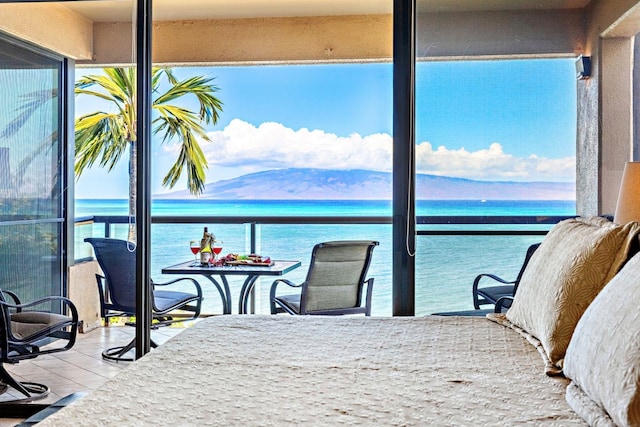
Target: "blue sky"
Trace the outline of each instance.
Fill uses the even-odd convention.
[[[391,171],[392,97],[392,65],[388,63],[352,64],[180,68],[175,73],[182,78],[194,75],[214,76],[220,91],[216,94],[225,105],[219,121],[207,129],[214,143],[202,143],[210,163],[206,181],[212,182],[266,169],[291,167],[360,168]],[[417,64],[416,133],[418,172],[485,180],[551,181],[573,181],[575,172],[576,85],[572,58],[548,60],[478,61],[422,63]],[[101,197],[127,197],[127,166],[125,158],[114,171],[108,174],[96,166],[83,174],[76,187],[76,197],[95,198],[97,187]],[[155,144],[153,152],[153,193],[170,191],[161,187],[161,179],[175,158],[175,148]],[[79,97],[76,103],[76,116],[107,107],[85,97]],[[96,73],[100,70],[80,70],[78,74]],[[186,187],[181,183],[173,189],[181,190]]]

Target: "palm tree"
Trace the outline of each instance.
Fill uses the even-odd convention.
[[[162,143],[181,144],[178,157],[163,179],[163,186],[171,188],[175,185],[185,169],[187,174],[187,187],[192,194],[200,194],[205,188],[205,171],[209,166],[198,140],[210,141],[202,124],[216,124],[223,105],[214,95],[219,88],[211,84],[213,79],[197,76],[178,81],[171,68],[152,68],[152,93],[156,95],[152,105],[154,113],[152,119],[153,135],[162,134]],[[75,121],[75,174],[78,179],[86,168],[98,161],[100,166],[112,170],[128,148],[129,152],[129,215],[135,215],[136,188],[136,68],[106,68],[103,75],[91,75],[80,78],[76,83],[75,94],[93,96],[112,103],[115,107],[114,112],[99,111],[81,116]],[[174,103],[193,95],[199,103],[199,112],[195,112]]]

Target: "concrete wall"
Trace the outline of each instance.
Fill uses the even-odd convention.
[[[606,38],[601,40],[601,80],[600,87],[602,95],[600,100],[601,122],[600,143],[601,147],[600,166],[600,213],[614,213],[619,189],[625,164],[630,158],[633,133],[632,95],[633,91],[632,77],[633,73],[633,40],[628,38]]]
[[[9,34],[70,58],[79,59],[91,59],[93,50],[93,23],[85,18],[58,4],[30,3],[0,3],[0,30]]]
[[[585,47],[584,28],[584,14],[582,10],[570,10],[556,11],[527,11],[456,13],[419,13],[417,20],[417,34],[418,39],[416,51],[419,58],[435,59],[470,58],[499,58],[578,55],[583,52]]]
[[[369,15],[361,16],[236,19],[189,21],[165,21],[153,23],[153,62],[161,64],[202,64],[283,63],[317,61],[324,62],[341,61],[389,61],[392,56],[392,20],[390,15]],[[131,23],[96,23],[94,32],[95,50],[91,63],[102,64],[132,63],[131,36]]]
[[[165,64],[208,64],[330,61],[390,61],[392,57],[392,17],[388,15],[239,19],[188,21],[163,21],[154,23],[153,36],[153,62]],[[420,14],[418,18],[418,57],[424,59],[483,57],[502,57],[568,55],[582,53],[585,47],[583,11],[578,10],[548,12],[534,11],[468,13],[438,13]],[[132,63],[131,22],[115,23],[96,23],[94,27],[94,53],[89,63],[102,64]]]
[[[72,300],[78,311],[79,319],[82,324],[80,332],[85,333],[101,326],[99,295],[95,275],[101,271],[96,261],[93,261],[82,262],[69,267],[68,278],[68,297]]]
[[[586,42],[585,53],[591,56],[593,74],[591,79],[578,83],[577,189],[579,215],[609,214],[614,212],[621,178],[625,163],[632,158],[634,150],[634,122],[633,105],[634,39],[627,34],[635,34],[640,28],[638,1],[622,0],[601,0],[591,4],[587,11]]]

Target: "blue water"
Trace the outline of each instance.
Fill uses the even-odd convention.
[[[392,214],[392,205],[390,200],[238,200],[231,201],[222,200],[154,200],[152,204],[152,215],[215,215],[226,216],[230,215],[299,216],[352,216],[383,216]],[[573,215],[575,211],[575,201],[532,201],[472,200],[468,201],[450,200],[418,200],[416,204],[416,215],[491,215],[495,216],[508,215]],[[128,211],[128,200],[81,199],[76,201],[75,216],[96,215],[126,215]]]
[[[201,238],[203,226],[207,226],[223,244],[223,253],[245,253],[249,251],[248,225],[214,224],[213,216],[388,216],[392,213],[391,201],[234,200],[153,200],[152,215],[181,216],[209,216],[213,219],[203,224],[170,225],[158,224],[152,226],[152,276],[157,282],[175,278],[161,275],[160,270],[164,267],[188,260],[193,257],[188,248],[189,241]],[[478,273],[493,273],[512,280],[519,269],[527,247],[540,240],[540,236],[418,236],[416,252],[416,315],[442,311],[472,309],[471,284]],[[391,316],[392,225],[258,225],[258,252],[276,259],[294,259],[302,261],[302,267],[287,274],[286,278],[295,282],[304,281],[312,247],[316,242],[345,239],[368,239],[380,241],[380,246],[375,249],[369,273],[375,280],[373,298],[373,316]],[[511,215],[562,216],[575,214],[575,201],[421,201],[416,202],[416,215],[461,216],[498,216]],[[92,215],[126,215],[128,208],[127,200],[76,200],[75,218]],[[89,230],[84,226],[77,231],[76,252],[80,257],[90,253],[89,245],[81,241],[85,236],[103,234],[103,227],[94,224]],[[205,312],[221,313],[221,304],[214,288],[204,280],[200,280],[205,292]],[[268,314],[268,294],[271,280],[263,279],[257,286],[256,312]],[[234,313],[241,279],[230,278],[234,298]],[[127,225],[120,225],[115,228],[115,237],[127,238]]]

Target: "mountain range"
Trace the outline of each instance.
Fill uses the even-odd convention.
[[[218,181],[206,184],[206,189],[199,198],[208,199],[244,199],[253,200],[260,199],[283,200],[291,199],[330,200],[379,200],[390,199],[392,194],[392,173],[367,170],[336,170],[301,168],[291,168],[265,171],[248,174],[232,179]],[[416,178],[416,199],[447,200],[524,200],[575,200],[575,184],[562,182],[483,181],[423,174],[418,174]],[[156,195],[157,198],[174,199],[184,199],[194,197],[186,190]]]

